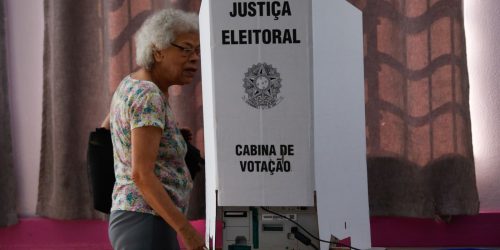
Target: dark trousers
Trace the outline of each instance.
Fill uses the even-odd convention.
[[[151,214],[127,211],[112,211],[110,215],[108,234],[114,250],[179,250],[179,245],[177,240],[176,233],[162,218]]]

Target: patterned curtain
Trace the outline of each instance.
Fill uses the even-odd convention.
[[[89,133],[98,126],[109,111],[110,98],[115,88],[124,76],[137,69],[134,60],[135,51],[133,41],[134,34],[149,14],[156,10],[167,7],[173,7],[197,12],[201,1],[146,0],[142,1],[130,0],[67,1],[45,0],[44,83],[41,166],[37,214],[52,218],[67,219],[100,217],[92,208],[86,164],[86,150]],[[193,133],[193,143],[203,150],[201,91],[200,76],[195,83],[185,87],[172,87],[170,101],[180,126],[190,128]],[[189,214],[191,219],[204,217],[204,172],[196,177]]]
[[[6,55],[5,18],[4,1],[0,0],[0,118],[1,116],[0,123],[0,227],[12,225],[18,223],[17,214],[16,183],[14,176],[11,133],[10,122],[9,97],[7,72]]]
[[[461,0],[348,0],[363,11],[365,70],[366,118],[369,197],[371,215],[426,217],[479,213],[479,206],[473,158],[469,108],[469,92],[462,6]]]
[[[372,215],[388,215],[422,217],[431,217],[438,215],[476,214],[479,208],[472,153],[468,99],[468,85],[461,0],[349,0],[363,11],[364,24],[367,134],[370,207]],[[199,11],[200,0],[156,0],[142,1],[126,0],[100,1],[68,1],[45,0],[44,85],[42,148],[39,195],[37,211],[39,215],[55,218],[89,218],[95,216],[91,206],[85,156],[88,133],[97,126],[108,111],[111,94],[121,79],[135,69],[133,35],[148,14],[162,7],[173,7],[191,11]],[[199,76],[194,83],[183,87],[171,87],[170,100],[180,127],[190,128],[193,133],[193,143],[203,151],[201,84]],[[202,218],[204,209],[204,172],[197,176],[191,203],[190,218]]]

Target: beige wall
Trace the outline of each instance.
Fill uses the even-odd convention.
[[[42,83],[43,33],[44,29],[43,18],[43,0],[6,0],[5,5],[7,24],[6,30],[10,100],[14,165],[18,186],[18,212],[24,216],[30,216],[35,214],[37,196],[41,139],[42,97]]]
[[[464,0],[465,23],[470,85],[470,100],[473,140],[476,170],[481,206],[481,211],[500,211],[500,97],[500,72],[499,68],[500,62],[500,21],[500,0]]]

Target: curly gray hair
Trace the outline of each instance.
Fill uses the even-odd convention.
[[[173,9],[165,9],[155,13],[146,19],[138,31],[135,36],[136,50],[136,63],[148,70],[152,68],[154,62],[153,53],[153,49],[163,49],[168,47],[178,33],[191,32],[199,32],[198,16],[194,13],[188,13],[181,10]]]

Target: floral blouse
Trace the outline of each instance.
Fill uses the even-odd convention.
[[[169,196],[180,211],[185,213],[188,205],[190,191],[192,187],[192,181],[184,160],[188,148],[177,126],[166,97],[154,83],[142,80],[137,80],[127,76],[119,85],[112,98],[110,122],[114,154],[114,166],[116,181],[113,192],[111,211],[120,210],[148,213],[156,215],[155,211],[147,204],[132,179],[131,148],[131,133],[132,129],[145,126],[153,126],[160,127],[163,131],[154,171],[162,183]]]

